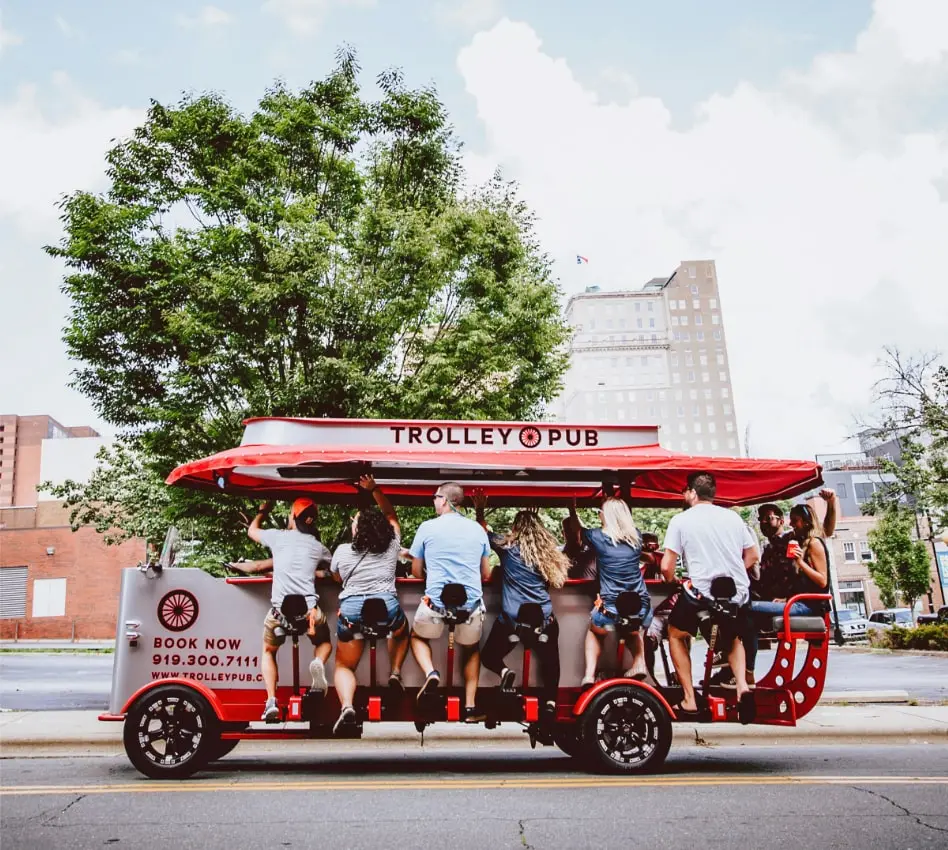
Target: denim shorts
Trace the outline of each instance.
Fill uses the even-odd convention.
[[[593,626],[608,631],[615,631],[616,623],[615,617],[608,616],[594,606],[590,614],[590,621]],[[652,621],[653,613],[650,608],[643,619],[642,628],[646,630]]]
[[[362,606],[365,600],[369,598],[380,598],[385,601],[387,614],[386,628],[391,632],[397,631],[407,621],[395,595],[391,594],[378,594],[377,597],[358,595],[345,598],[340,603],[339,612],[341,616],[337,620],[337,639],[342,642],[348,642],[354,639],[361,639],[360,631]],[[343,617],[348,621],[351,627],[345,624]]]

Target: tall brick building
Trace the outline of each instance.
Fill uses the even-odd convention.
[[[740,456],[740,449],[723,318],[715,266],[712,260],[683,261],[670,276],[652,279],[639,290],[603,292],[594,286],[568,300],[565,318],[575,331],[570,346],[570,362],[561,396],[551,407],[557,420],[573,422],[601,422],[659,425],[661,445],[672,450],[699,455]]]
[[[120,573],[124,567],[133,566],[144,556],[144,541],[135,538],[117,546],[107,546],[96,530],[88,526],[72,532],[64,505],[37,491],[41,481],[83,480],[94,468],[95,454],[104,442],[96,431],[86,426],[66,428],[51,417],[2,415],[0,419],[0,562],[0,639],[107,639],[115,636]]]

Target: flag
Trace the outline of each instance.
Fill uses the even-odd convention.
[[[589,261],[588,258],[584,257],[580,255],[576,255],[576,260],[577,264],[588,264]]]

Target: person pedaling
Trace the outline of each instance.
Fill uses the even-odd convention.
[[[490,545],[499,557],[499,565],[491,575],[500,573],[502,584],[502,611],[495,621],[481,653],[482,665],[500,677],[500,690],[512,693],[516,673],[503,662],[518,641],[528,650],[536,652],[543,684],[541,723],[547,731],[552,727],[560,678],[559,626],[553,611],[550,589],[563,588],[570,568],[570,561],[535,511],[521,510],[515,516],[507,534],[494,533],[488,528],[485,517],[487,498],[483,491],[476,491],[473,497],[477,520],[487,532]]]

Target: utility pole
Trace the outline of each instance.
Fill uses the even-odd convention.
[[[751,445],[750,440],[751,428],[751,424],[749,421],[745,428],[744,437],[744,451],[745,457],[750,458],[751,456]]]

